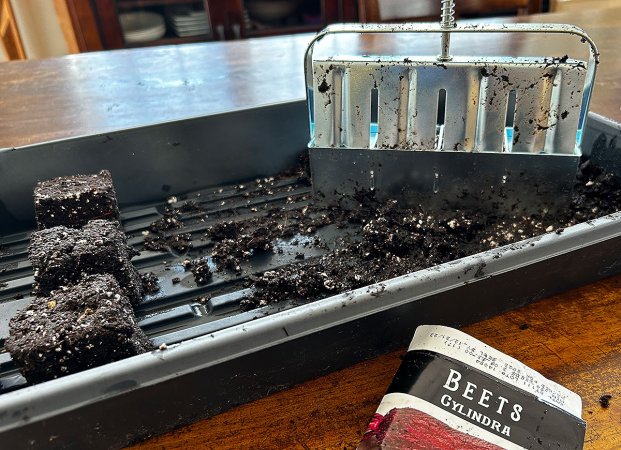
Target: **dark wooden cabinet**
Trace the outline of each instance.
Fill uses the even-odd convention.
[[[67,5],[80,51],[85,51],[206,41],[213,40],[226,40],[317,31],[329,24],[338,22],[383,21],[379,14],[378,0],[64,0]],[[167,32],[160,38],[143,42],[127,43],[118,17],[124,13],[137,10],[146,10],[156,12],[166,18]],[[209,31],[199,35],[180,35],[171,24],[171,10],[184,6],[204,10]],[[473,1],[461,4],[463,16],[493,15],[504,11],[511,5],[528,5],[528,12],[541,10],[542,0],[495,0],[491,2]],[[439,11],[427,19],[438,20]],[[439,0],[433,0],[439,9]]]
[[[168,22],[168,14],[172,8],[183,6],[194,8],[204,8],[207,12],[207,20],[209,21],[208,0],[91,0],[91,7],[98,27],[103,49],[114,49],[130,47],[175,44],[214,40],[213,27],[209,33],[192,36],[181,36],[175,35]],[[156,12],[167,17],[167,31],[163,37],[153,40],[140,43],[126,43],[118,15],[135,10],[146,10]],[[82,0],[73,0],[77,2]]]
[[[216,40],[223,40],[317,31],[330,23],[357,21],[357,0],[110,0],[66,0],[79,46],[82,51],[171,44]],[[152,11],[166,17],[167,30],[165,35],[158,39],[136,43],[127,43],[118,17],[123,13],[137,10]],[[193,36],[178,36],[170,25],[170,13],[174,8],[182,6],[205,10],[209,27],[209,33]],[[290,9],[283,13],[282,7]]]
[[[329,24],[337,22],[353,22],[358,21],[357,0],[276,0],[273,4],[268,0],[206,0],[209,6],[210,13],[216,30],[224,30],[224,39],[237,39],[241,38],[312,32],[317,31]],[[291,10],[290,14],[284,13],[283,17],[276,17],[278,7],[285,7],[290,1]],[[265,8],[262,12],[261,8]]]

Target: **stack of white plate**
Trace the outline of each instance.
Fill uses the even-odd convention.
[[[157,13],[146,11],[133,11],[120,14],[119,19],[123,33],[124,38],[126,43],[138,43],[156,40],[164,36],[166,32],[166,27],[164,17]]]
[[[170,20],[171,26],[176,35],[180,37],[195,36],[209,34],[210,32],[210,25],[205,10],[194,10],[187,8],[179,8],[172,11],[170,15]]]

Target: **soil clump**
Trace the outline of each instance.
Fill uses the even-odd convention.
[[[570,207],[560,214],[553,215],[545,210],[529,216],[495,217],[475,211],[458,209],[450,210],[426,211],[421,208],[404,208],[396,200],[378,202],[373,192],[360,192],[354,197],[359,206],[353,210],[345,210],[336,205],[316,203],[310,194],[287,199],[285,206],[262,207],[261,212],[249,218],[221,220],[209,227],[204,237],[217,271],[231,271],[243,274],[243,262],[259,254],[282,252],[278,242],[288,241],[295,244],[304,239],[305,245],[322,248],[322,256],[309,257],[298,251],[292,263],[255,275],[249,274],[246,283],[252,293],[240,302],[241,310],[248,310],[284,300],[291,300],[302,303],[380,282],[408,273],[551,232],[562,233],[564,228],[621,210],[621,183],[614,175],[584,159],[580,165]],[[185,251],[191,244],[189,234],[183,232],[182,207],[168,210],[168,215],[152,224],[151,230],[159,232],[157,240],[146,238],[145,249]],[[295,178],[290,190],[309,186],[308,159],[302,157],[297,166],[276,177],[259,179],[251,183],[236,186],[236,191],[245,198],[269,198],[279,188],[281,180]],[[330,226],[349,231],[332,242],[324,242],[316,231]],[[209,270],[208,276],[195,275],[196,281],[207,282],[212,278],[206,257],[204,266]],[[189,205],[189,211],[200,211],[200,205]],[[171,235],[167,234],[172,228],[182,232]],[[257,207],[248,207],[251,212],[257,212]]]

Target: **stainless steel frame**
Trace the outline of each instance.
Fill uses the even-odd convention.
[[[320,32],[309,45],[305,57],[305,67],[311,136],[309,145],[314,189],[329,201],[339,201],[359,190],[373,190],[379,199],[393,198],[408,206],[421,206],[426,209],[479,206],[484,211],[504,214],[529,213],[543,206],[551,211],[567,207],[580,153],[584,123],[588,109],[598,57],[596,46],[584,31],[574,26],[558,24],[457,25],[443,24],[398,24],[333,25]],[[548,36],[570,35],[588,47],[589,61],[561,57],[449,56],[449,38],[442,39],[442,53],[436,57],[408,57],[338,54],[315,59],[314,50],[320,41],[330,35],[355,34],[378,34],[390,40],[397,33],[439,33],[444,37],[449,33],[539,33]],[[539,158],[546,156],[550,160],[544,163]],[[507,155],[498,159],[494,154]]]

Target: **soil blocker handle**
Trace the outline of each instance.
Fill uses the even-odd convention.
[[[596,71],[596,66],[599,61],[599,55],[596,45],[586,32],[577,26],[566,24],[457,24],[448,31],[446,26],[440,23],[360,24],[336,24],[330,25],[319,32],[310,42],[305,53],[305,77],[307,101],[311,109],[312,101],[310,94],[313,84],[313,52],[316,44],[328,35],[347,34],[378,34],[401,33],[437,33],[445,35],[452,33],[529,33],[565,35],[573,35],[589,46],[589,59],[587,64],[578,129],[583,129],[587,114]],[[446,55],[448,58],[448,40],[446,41]],[[443,54],[439,56],[440,61],[445,56],[443,50]],[[311,125],[311,140],[313,129]],[[512,59],[507,57],[507,62]],[[448,59],[445,63],[451,63]]]

